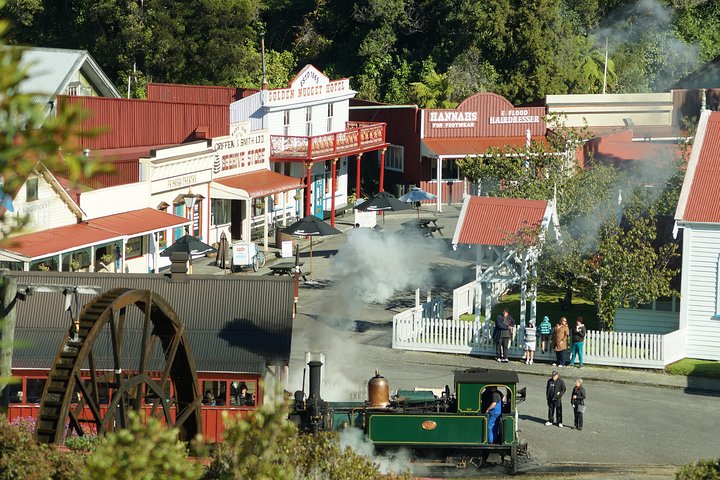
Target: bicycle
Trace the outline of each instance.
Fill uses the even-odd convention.
[[[265,267],[266,261],[266,257],[264,253],[260,249],[256,247],[256,253],[252,260],[253,271],[256,272],[261,268]]]

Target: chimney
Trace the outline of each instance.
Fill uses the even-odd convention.
[[[185,282],[187,278],[188,270],[189,254],[182,252],[176,252],[171,254],[170,258],[171,262],[170,275],[170,280],[173,282]]]

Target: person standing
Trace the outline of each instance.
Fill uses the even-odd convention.
[[[541,343],[541,350],[543,354],[548,350],[549,350],[552,330],[552,326],[550,320],[548,316],[544,316],[542,321],[538,327],[540,335]]]
[[[497,316],[495,323],[495,330],[493,336],[496,346],[496,360],[499,362],[508,362],[507,356],[510,339],[510,335],[509,328],[512,320],[507,309],[504,309],[502,314]]]
[[[579,368],[583,368],[583,355],[584,341],[587,331],[584,325],[584,320],[582,316],[578,316],[576,320],[576,325],[573,331],[573,341],[569,365],[573,367],[576,354],[577,353],[579,361]]]
[[[536,345],[537,339],[535,325],[531,319],[525,328],[525,356],[526,358],[525,363],[532,366],[534,358],[534,353],[536,349]]]
[[[544,424],[547,426],[553,425],[555,420],[557,423],[558,427],[563,428],[562,419],[562,397],[566,390],[564,382],[559,376],[558,371],[553,371],[551,377],[547,380],[546,393],[548,408],[548,421]]]
[[[568,348],[569,330],[567,323],[567,319],[565,317],[561,317],[553,332],[553,339],[555,347],[556,359],[556,363],[553,363],[553,366],[564,367],[566,362],[565,357],[565,352]]]
[[[586,394],[585,389],[583,386],[583,381],[580,377],[575,380],[575,385],[572,391],[571,398],[571,403],[574,413],[574,425],[576,430],[582,431],[585,408],[585,404]]]
[[[495,441],[500,439],[500,423],[498,420],[502,412],[502,393],[495,386],[489,387],[491,390],[490,402],[484,414],[488,415],[488,443],[493,444]]]

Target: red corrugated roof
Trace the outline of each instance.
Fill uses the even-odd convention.
[[[709,116],[702,144],[700,148],[697,164],[695,168],[682,220],[690,222],[699,222],[720,223],[720,174],[720,112],[712,112]]]
[[[4,250],[30,258],[39,258],[87,247],[96,244],[108,242],[127,236],[132,236],[191,223],[188,219],[149,208],[103,217],[72,225],[49,229],[44,231],[15,236],[6,240],[2,247]]]
[[[147,208],[138,210],[96,218],[88,221],[92,226],[115,232],[124,235],[133,236],[148,233],[162,229],[175,227],[189,223],[188,219],[164,212],[150,208]]]
[[[260,171],[222,178],[214,180],[215,182],[231,188],[241,189],[247,192],[250,198],[261,197],[281,192],[297,189],[303,187],[300,179],[284,175],[268,170],[260,170]]]
[[[428,149],[438,155],[453,155],[460,156],[485,154],[490,147],[502,148],[507,146],[518,147],[524,147],[526,144],[526,137],[454,137],[452,138],[425,138],[422,140]],[[545,137],[533,137],[532,140],[541,142],[547,144]]]
[[[543,200],[532,200],[508,198],[482,197],[472,196],[469,200],[459,227],[458,244],[489,245],[503,246],[514,242],[514,235],[523,228],[539,226],[542,222],[548,203]]]

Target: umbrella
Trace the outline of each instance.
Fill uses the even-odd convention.
[[[377,194],[368,200],[355,207],[361,211],[395,211],[408,209],[409,206],[392,195],[384,191]]]
[[[410,208],[407,204],[399,200],[392,195],[384,191],[381,191],[373,197],[357,206],[356,208],[361,211],[370,211],[383,212],[383,224],[384,222],[384,211],[392,211],[405,210]]]
[[[399,200],[408,203],[418,203],[422,201],[433,200],[437,198],[436,195],[427,192],[417,187],[413,187],[409,192],[399,197]],[[419,204],[418,206],[418,219],[419,217]]]
[[[190,235],[184,235],[176,240],[175,242],[160,253],[161,256],[169,256],[176,252],[185,253],[189,255],[190,266],[189,273],[192,273],[192,255],[199,255],[216,251],[216,249],[209,245]]]
[[[282,229],[284,233],[295,236],[310,236],[310,265],[309,272],[312,273],[312,238],[318,236],[323,236],[341,234],[342,232],[313,215],[309,215]]]
[[[216,261],[216,265],[224,270],[226,268],[227,256],[228,246],[229,248],[227,237],[225,232],[222,232],[219,243],[218,251],[218,255]]]

